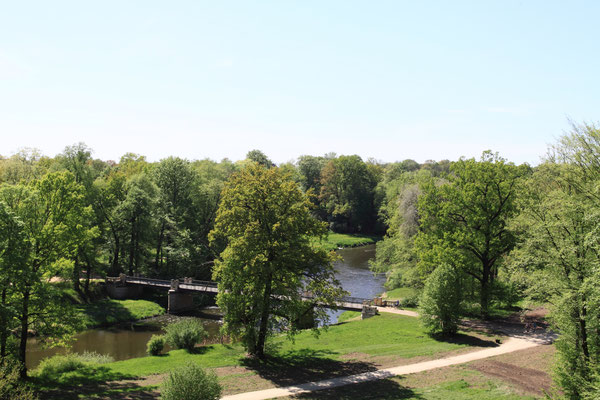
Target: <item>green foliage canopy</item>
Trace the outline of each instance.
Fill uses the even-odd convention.
[[[446,263],[460,270],[480,283],[480,303],[482,316],[487,318],[490,299],[490,288],[498,274],[498,266],[502,257],[510,252],[515,244],[515,237],[507,226],[509,220],[517,213],[516,198],[519,180],[529,171],[528,165],[516,166],[490,152],[484,152],[480,161],[473,159],[461,159],[452,165],[447,183],[437,186],[433,180],[427,185],[423,185],[423,195],[419,198],[418,209],[420,217],[421,229],[415,240],[419,262],[424,271],[430,271],[439,265]]]
[[[224,312],[224,329],[227,333],[240,338],[251,354],[263,357],[266,337],[276,329],[287,329],[291,335],[296,331],[295,322],[304,314],[311,311],[311,305],[317,318],[327,320],[327,313],[317,303],[331,304],[344,293],[335,279],[332,264],[335,256],[312,242],[310,237],[321,237],[327,233],[326,226],[314,218],[310,211],[313,205],[294,181],[277,169],[267,169],[257,164],[252,164],[232,176],[223,192],[214,228],[210,235],[213,242],[226,241],[226,247],[215,264],[213,278],[219,282],[219,292],[216,302]],[[307,304],[300,299],[303,291],[310,292],[314,297],[314,304]]]

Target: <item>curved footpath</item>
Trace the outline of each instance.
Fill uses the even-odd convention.
[[[544,344],[552,343],[553,335],[545,333],[522,335],[513,335],[503,343],[496,347],[450,357],[395,367],[343,377],[329,379],[292,386],[242,393],[223,397],[222,400],[261,400],[294,395],[339,387],[343,386],[388,378],[399,375],[406,375],[448,366],[465,363],[486,358],[526,349]],[[412,311],[382,308],[378,307],[379,311],[416,317],[417,313]]]

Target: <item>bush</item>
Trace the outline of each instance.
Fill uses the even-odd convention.
[[[169,325],[166,327],[165,332],[166,342],[171,346],[178,349],[185,349],[191,352],[197,343],[199,343],[207,337],[207,334],[202,324],[198,319],[188,318]]]
[[[418,307],[419,305],[419,295],[416,293],[409,295],[404,298],[400,300],[399,305],[400,308],[411,308]]]
[[[85,363],[80,358],[79,354],[67,354],[65,355],[56,355],[42,360],[36,370],[35,374],[40,378],[53,380],[65,373],[77,370],[85,366]]]
[[[44,359],[35,370],[34,374],[43,379],[54,380],[58,380],[60,376],[65,373],[75,371],[83,368],[87,365],[95,365],[109,363],[114,361],[113,357],[95,352],[87,352],[87,351],[82,354],[72,353],[64,355],[57,355]]]
[[[426,281],[420,302],[420,317],[423,324],[430,333],[439,333],[451,335],[456,333],[461,314],[461,307],[460,284],[458,274],[453,267],[444,264],[436,268]]]
[[[20,364],[15,361],[4,358],[0,364],[0,400],[34,400],[38,399],[34,392],[23,382],[19,378],[19,374]]]
[[[222,389],[214,372],[207,372],[196,364],[192,363],[184,367],[172,371],[162,384],[160,391],[162,400],[216,400],[220,398]]]
[[[112,356],[104,354],[100,354],[96,352],[91,352],[85,351],[81,354],[75,354],[79,360],[85,363],[92,364],[104,364],[114,362],[114,358]]]
[[[152,356],[156,356],[160,355],[164,348],[165,343],[166,341],[164,335],[153,335],[150,339],[147,344],[147,354]]]

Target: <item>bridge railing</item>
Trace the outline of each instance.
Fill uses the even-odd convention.
[[[190,286],[198,288],[206,288],[200,291],[205,291],[209,288],[216,289],[219,283],[212,281],[197,280],[189,278],[184,278],[169,280],[141,277],[129,276],[122,274],[118,277],[107,277],[106,282],[120,282],[123,284],[129,283],[142,284],[146,284],[150,286],[168,287],[177,290],[180,288],[186,290],[195,290],[189,287]],[[365,298],[348,296],[347,297],[343,297],[336,302],[339,305],[345,304],[362,305],[375,305],[374,300]],[[315,299],[311,292],[303,292],[302,297],[306,299]],[[274,295],[275,298],[285,299],[285,296],[280,296]],[[399,305],[394,303],[385,305],[395,306]],[[212,292],[216,292],[216,290],[207,290]],[[184,286],[189,285],[187,288]]]

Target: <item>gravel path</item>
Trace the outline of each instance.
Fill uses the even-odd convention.
[[[526,339],[520,338],[511,338],[506,341],[497,347],[482,350],[470,353],[429,361],[389,368],[345,377],[335,378],[293,386],[249,392],[223,397],[223,400],[260,400],[288,396],[365,382],[388,378],[399,375],[405,375],[453,365],[465,363],[529,348],[543,344],[547,344],[549,339],[544,335],[539,336]]]
[[[413,317],[417,317],[419,316],[417,312],[406,310],[388,307],[376,307],[379,312],[395,314],[403,315]]]
[[[497,347],[485,349],[469,353],[423,362],[395,367],[343,377],[329,379],[292,386],[242,393],[223,397],[222,400],[262,400],[294,395],[343,386],[388,378],[399,375],[406,375],[448,366],[465,363],[526,349],[540,345],[552,343],[554,336],[550,333],[543,332],[534,334],[519,334],[515,331],[508,333],[512,336]],[[395,309],[383,307],[378,307],[378,311],[415,317],[418,317],[417,313],[413,311]]]

